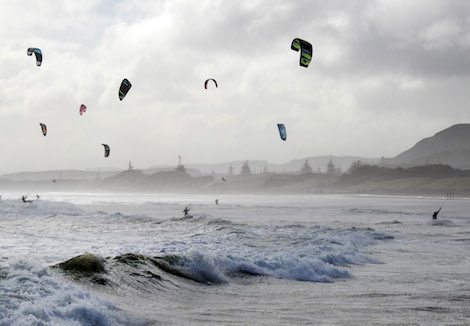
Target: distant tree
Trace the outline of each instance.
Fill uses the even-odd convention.
[[[250,168],[249,165],[248,161],[245,161],[242,166],[241,168],[240,175],[251,175],[252,173]]]
[[[350,167],[347,172],[348,174],[352,174],[359,170],[367,164],[363,161],[359,160],[357,161],[352,162]]]
[[[311,167],[308,162],[308,160],[305,160],[305,162],[301,169],[300,170],[300,174],[308,174],[313,173],[313,169]]]
[[[234,172],[233,171],[233,166],[231,163],[230,166],[229,166],[227,174],[230,176],[233,176]]]
[[[336,170],[335,164],[334,164],[332,159],[330,158],[329,162],[327,163],[327,167],[326,172],[329,174],[335,174]]]

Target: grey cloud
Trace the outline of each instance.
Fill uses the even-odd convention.
[[[465,122],[469,117],[466,113],[470,38],[469,27],[470,5],[465,1],[440,2],[416,1],[303,1],[137,1],[102,1],[79,3],[42,1],[40,6],[33,2],[9,3],[1,11],[4,50],[0,54],[1,69],[0,110],[1,130],[15,136],[10,142],[1,137],[0,145],[11,158],[1,163],[0,170],[23,169],[81,168],[110,166],[121,167],[131,158],[142,167],[173,163],[176,154],[182,154],[187,161],[197,163],[244,159],[266,159],[278,162],[309,155],[336,154],[357,154],[365,156],[392,156],[423,137],[432,134],[454,122]],[[298,53],[289,50],[293,37],[303,37],[314,45],[314,58],[308,70],[298,66]],[[30,44],[45,49],[44,66],[38,69],[25,53]],[[117,101],[117,88],[123,78],[128,78],[134,86],[124,101]],[[285,122],[288,132],[288,142],[279,142],[276,127],[277,122]],[[51,137],[41,138],[38,120],[47,120],[51,127]],[[211,76],[219,82],[219,89],[203,90],[203,81]],[[101,142],[109,142],[113,153],[107,161],[103,160]],[[85,117],[78,117],[78,108],[83,103],[89,107]],[[19,156],[13,155],[23,145],[30,148]],[[41,153],[45,154],[43,160],[33,160]],[[67,137],[56,137],[63,132]]]

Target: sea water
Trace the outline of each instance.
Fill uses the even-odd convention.
[[[30,204],[21,202],[19,194],[3,194],[0,203],[0,325],[309,325],[470,325],[470,199],[447,200],[440,198],[331,195],[220,195],[218,206],[213,195],[87,193],[42,193],[40,199]],[[192,218],[184,218],[182,210],[189,206]],[[442,205],[442,211],[434,222],[431,215]],[[98,266],[100,271],[90,271],[89,266]]]

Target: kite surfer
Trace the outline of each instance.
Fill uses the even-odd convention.
[[[440,206],[439,210],[438,210],[434,212],[432,217],[434,221],[435,220],[437,219],[437,215],[438,215],[441,209],[441,208]]]
[[[22,197],[22,201],[25,203],[31,203],[34,201],[32,200],[28,200],[26,196],[24,194]]]
[[[187,216],[190,210],[190,208],[186,207],[185,207],[183,211],[185,217],[186,216]]]
[[[219,199],[215,199],[215,204],[218,205],[219,205]]]

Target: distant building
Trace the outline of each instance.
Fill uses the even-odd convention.
[[[177,171],[185,172],[185,168],[183,164],[182,163],[182,156],[180,155],[178,155],[178,164],[176,168]]]

